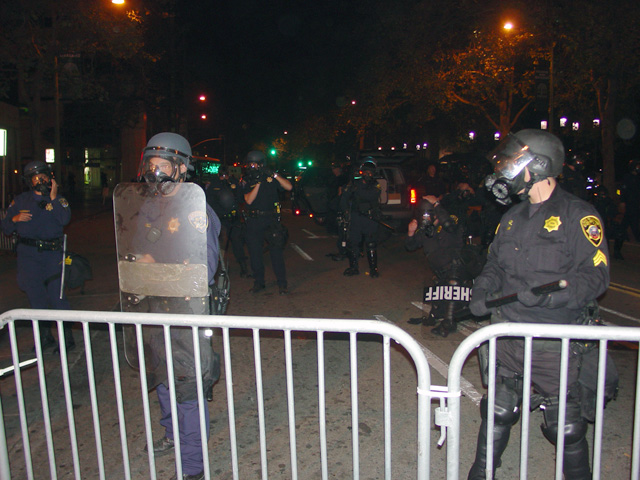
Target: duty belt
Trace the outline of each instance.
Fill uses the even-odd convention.
[[[277,215],[280,213],[276,210],[248,210],[246,213],[248,217],[253,218],[262,216]]]
[[[47,240],[35,239],[24,237],[20,237],[18,242],[33,247],[37,247],[39,251],[53,251],[62,250],[63,244],[63,239],[59,238]]]

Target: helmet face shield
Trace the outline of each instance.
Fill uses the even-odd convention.
[[[485,178],[485,188],[490,191],[495,198],[497,202],[506,205],[511,204],[511,195],[517,194],[528,186],[525,180],[524,168],[536,159],[536,155],[532,153],[527,145],[522,142],[514,135],[509,135],[507,141],[502,144],[493,151],[488,157],[494,167],[494,173]]]

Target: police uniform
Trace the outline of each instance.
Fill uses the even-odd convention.
[[[609,255],[600,217],[593,206],[567,192],[557,185],[545,202],[533,204],[526,200],[514,206],[502,217],[494,240],[490,247],[486,264],[481,274],[474,282],[474,292],[485,292],[496,297],[519,293],[538,285],[548,284],[563,279],[569,283],[567,288],[549,295],[544,305],[528,306],[519,301],[498,307],[491,320],[527,323],[578,324],[586,306],[606,290],[609,283]],[[522,391],[524,345],[522,339],[501,339],[497,344],[496,422],[494,432],[494,467],[499,466],[500,456],[508,444],[510,426],[518,420]],[[548,440],[554,442],[557,429],[557,402],[559,388],[560,341],[535,341],[532,363],[532,384],[536,392],[544,397],[543,409],[546,403],[543,432]],[[579,400],[571,393],[577,379],[577,362],[570,362],[567,403],[564,466],[565,479],[590,479],[587,442],[585,438],[586,422],[581,418]],[[468,478],[484,478],[482,454],[486,456],[486,413],[484,413],[478,441],[478,454]]]
[[[216,213],[227,238],[231,245],[233,253],[241,269],[241,276],[247,276],[246,257],[244,248],[245,242],[245,226],[240,215],[241,194],[238,181],[234,178],[224,179],[214,176],[206,190],[206,200]]]
[[[340,207],[343,212],[349,212],[350,218],[347,247],[350,267],[345,271],[345,275],[358,274],[358,259],[360,248],[360,242],[364,240],[372,276],[377,276],[377,263],[376,236],[379,224],[374,220],[379,214],[379,201],[381,190],[380,185],[376,182],[366,182],[362,177],[350,183],[345,189],[340,200]]]
[[[461,252],[464,242],[462,231],[455,216],[451,216],[439,203],[434,209],[434,216],[440,220],[436,226],[430,225],[431,232],[419,228],[413,236],[407,236],[405,240],[405,246],[408,251],[413,251],[422,247],[430,268],[434,274],[436,286],[453,285],[465,287],[470,287],[471,276],[461,256]],[[456,323],[453,316],[456,311],[467,306],[465,301],[443,299],[434,302],[428,319],[424,319],[422,323],[426,325],[435,325],[435,319],[443,317],[443,324],[434,330],[434,333],[440,334],[446,337],[450,333],[456,331]],[[409,323],[419,323],[414,320]]]
[[[284,191],[279,182],[272,176],[263,176],[259,179],[255,178],[249,179],[243,178],[241,182],[241,191],[245,195],[251,192],[256,185],[260,184],[256,199],[246,208],[246,235],[251,267],[254,278],[254,291],[265,287],[265,268],[263,258],[263,248],[265,240],[267,240],[272,266],[281,292],[286,292],[287,286],[287,281],[284,257],[284,231],[280,222],[280,213],[279,192]]]
[[[60,298],[63,240],[63,227],[69,223],[71,216],[69,205],[65,198],[58,196],[52,201],[48,195],[38,195],[33,190],[18,195],[8,208],[6,216],[2,221],[2,231],[8,235],[18,233],[17,258],[17,277],[18,285],[27,295],[32,309],[52,309],[69,310],[70,306],[65,294]],[[54,342],[48,322],[41,326],[41,338],[46,345]],[[30,221],[14,223],[12,218],[22,212],[30,213],[32,217]],[[65,323],[65,339],[68,347],[74,344],[69,325]]]

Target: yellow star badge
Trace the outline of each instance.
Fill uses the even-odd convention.
[[[545,220],[544,228],[549,232],[555,231],[559,231],[559,227],[562,223],[559,217],[560,216],[552,216]]]
[[[179,218],[171,218],[169,222],[168,223],[168,231],[173,234],[179,231],[180,223],[178,219]]]
[[[47,203],[46,207],[44,208],[48,211],[52,211],[53,209],[53,207],[51,203]]]

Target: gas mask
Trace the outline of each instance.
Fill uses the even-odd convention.
[[[52,182],[51,178],[45,176],[43,177],[38,177],[35,184],[32,183],[32,189],[37,192],[41,193],[42,195],[46,196],[50,195],[52,187]]]
[[[179,169],[179,163],[173,160],[159,157],[148,157],[143,159],[138,176],[146,182],[149,186],[149,193],[154,194],[159,193],[163,195],[167,195],[173,191],[177,182],[176,178],[180,178]]]
[[[435,232],[435,215],[434,208],[432,204],[426,200],[422,200],[419,205],[417,211],[418,230],[424,232],[427,237],[432,237]]]
[[[521,199],[526,199],[529,191],[537,179],[534,174],[529,181],[525,181],[525,167],[537,157],[528,149],[530,148],[513,135],[509,135],[508,139],[489,155],[488,157],[494,166],[494,173],[487,176],[484,181],[484,186],[495,198],[498,203],[509,206],[512,202],[512,196],[518,194]],[[522,194],[518,193],[524,190]]]

